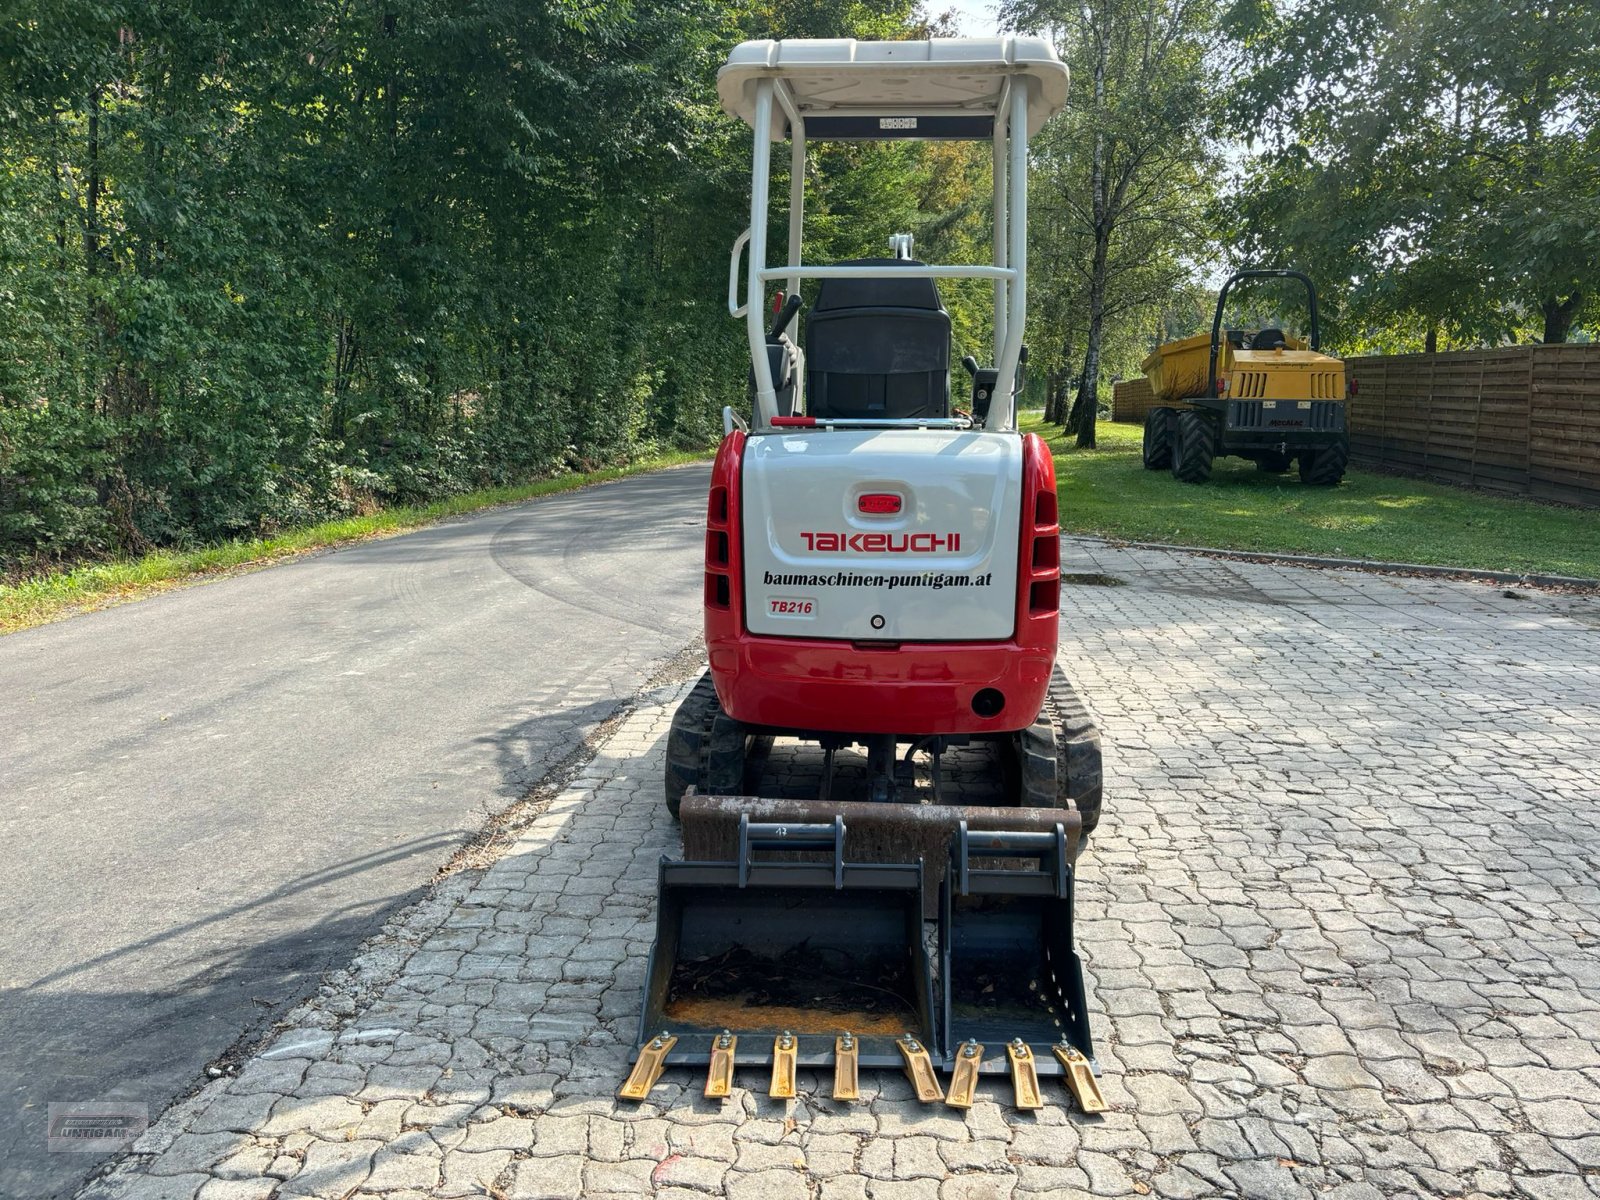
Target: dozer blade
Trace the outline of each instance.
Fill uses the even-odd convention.
[[[691,791],[682,801],[680,811],[686,859],[700,861],[735,861],[739,853],[741,821],[789,827],[828,824],[842,818],[849,831],[851,861],[856,863],[909,864],[922,860],[927,881],[924,919],[940,920],[939,895],[956,836],[963,822],[973,834],[976,855],[982,853],[980,833],[991,831],[1051,833],[1061,824],[1067,841],[1067,862],[1076,862],[1081,835],[1078,813],[1059,809],[856,802],[697,795]],[[775,855],[781,860],[820,859],[820,855],[794,852]],[[1015,866],[1014,860],[979,864]]]
[[[1012,1073],[1019,1107],[1038,1107],[1037,1075],[1066,1075],[1069,1062],[1053,1050],[1064,1044],[1082,1057],[1085,1070],[1091,1069],[1093,1054],[1081,965],[1073,946],[1073,841],[1064,823],[1048,832],[975,830],[962,823],[952,843],[950,867],[941,895],[943,917],[940,930],[942,1013],[945,1058],[953,1061],[964,1043],[1007,1046],[1007,1054],[984,1059],[977,1069],[984,1074]]]
[[[845,860],[845,822],[836,815],[827,822],[767,823],[745,817],[738,825],[734,853],[709,859],[661,862],[656,937],[647,973],[640,1041],[664,1029],[676,1039],[666,1064],[709,1064],[725,1032],[732,1031],[723,1051],[734,1063],[772,1069],[772,1095],[792,1094],[795,1067],[833,1067],[840,1040],[848,1032],[860,1067],[900,1066],[897,1040],[908,1030],[929,1049],[939,1046],[929,955],[923,936],[924,884],[920,861],[861,863]],[[791,860],[790,850],[805,852],[814,861],[773,861],[774,851]],[[690,829],[695,796],[683,804],[684,828]]]

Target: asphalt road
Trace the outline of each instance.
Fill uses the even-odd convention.
[[[637,477],[326,554],[0,638],[0,1196],[35,1199],[71,1192],[96,1165],[96,1156],[45,1151],[47,1103],[116,1100],[147,1104],[152,1119],[224,1050],[313,989],[323,971],[342,964],[395,906],[419,898],[438,868],[489,813],[517,799],[698,631],[704,468]]]

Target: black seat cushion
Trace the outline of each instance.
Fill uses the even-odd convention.
[[[807,412],[818,418],[924,418],[949,416],[950,321],[931,278],[824,279],[806,328]],[[910,264],[911,260],[863,259],[843,265],[868,265],[892,268]]]
[[[866,279],[825,279],[821,281],[813,314],[837,309],[877,307],[889,307],[943,310],[934,279],[913,277],[905,278],[882,277]],[[867,266],[889,268],[924,265],[920,261],[879,258],[864,258],[837,264],[843,266]]]
[[[1267,350],[1280,349],[1286,347],[1286,339],[1282,329],[1269,328],[1262,330],[1254,335],[1251,342],[1251,348],[1255,350]]]

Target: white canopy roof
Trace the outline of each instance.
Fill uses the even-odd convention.
[[[1029,137],[1066,104],[1069,71],[1046,38],[1007,36],[994,38],[935,39],[894,42],[858,41],[851,39],[797,39],[748,41],[735,48],[718,74],[718,92],[724,110],[748,123],[754,123],[756,82],[762,78],[782,78],[786,83],[802,117],[874,118],[904,116],[993,119],[1006,78],[1027,87]],[[773,137],[784,137],[786,117],[774,106]],[[901,127],[887,136],[918,136],[911,128]]]

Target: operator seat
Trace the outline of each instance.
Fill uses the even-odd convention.
[[[823,279],[806,326],[806,412],[815,418],[937,418],[949,416],[949,367],[951,347],[951,323],[932,278],[874,279]],[[888,268],[922,265],[914,259],[866,258],[839,264]]]
[[[1251,349],[1256,350],[1273,350],[1286,348],[1286,339],[1282,330],[1277,328],[1266,328],[1255,334],[1251,342]]]

